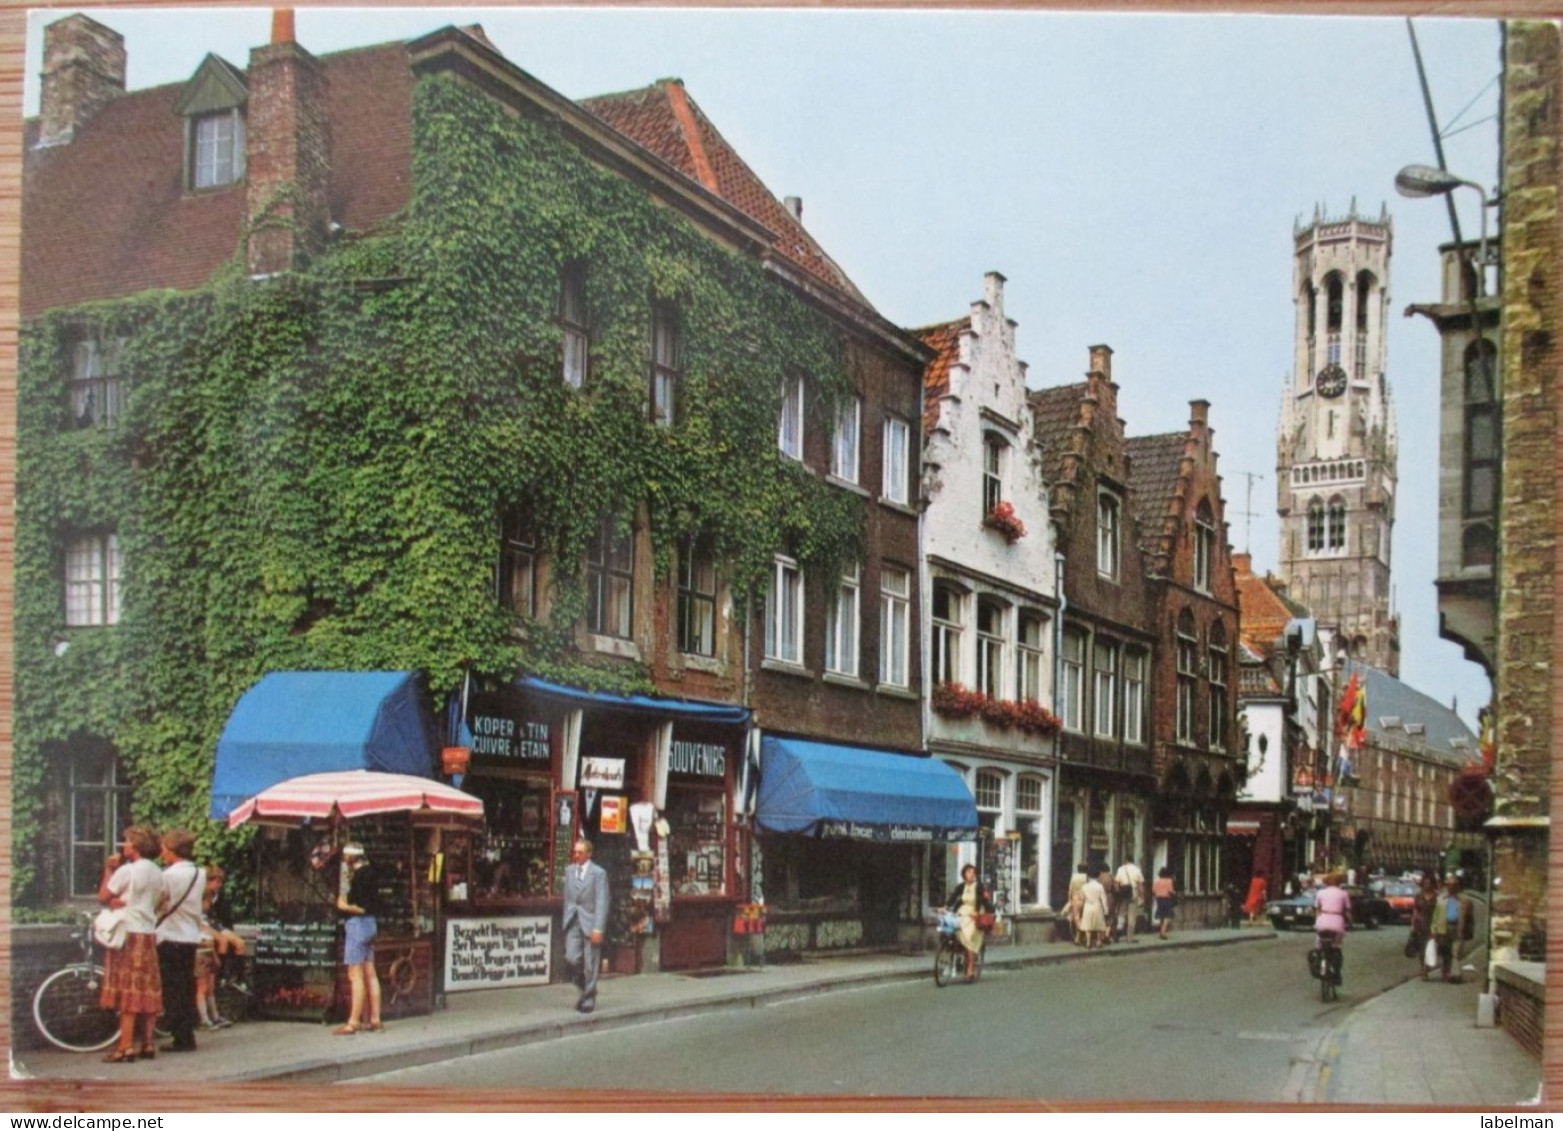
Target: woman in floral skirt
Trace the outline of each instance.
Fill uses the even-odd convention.
[[[158,907],[164,893],[162,872],[154,862],[161,850],[159,838],[149,827],[133,826],[124,830],[122,854],[107,857],[98,896],[104,906],[123,910],[127,931],[123,948],[105,950],[106,973],[99,1004],[119,1013],[119,1038],[116,1048],[102,1059],[110,1064],[137,1060],[135,1039],[138,1023],[141,1030],[140,1058],[155,1058],[154,1026],[163,1004],[155,934]]]

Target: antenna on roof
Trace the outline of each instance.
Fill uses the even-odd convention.
[[[1233,474],[1244,476],[1246,482],[1245,491],[1245,509],[1237,513],[1244,518],[1244,536],[1243,553],[1251,553],[1251,519],[1254,515],[1251,509],[1252,499],[1252,489],[1255,481],[1265,479],[1263,474],[1244,471],[1238,471]]]

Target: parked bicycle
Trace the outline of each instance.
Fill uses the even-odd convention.
[[[82,958],[47,977],[33,995],[33,1017],[40,1034],[56,1047],[73,1052],[91,1052],[107,1048],[118,1036],[119,1019],[115,1011],[103,1008],[98,1002],[106,971],[95,960],[91,913],[83,913],[78,928],[70,932],[71,938],[79,943]]]
[[[937,986],[942,987],[950,982],[963,979],[966,965],[966,951],[959,938],[960,919],[957,915],[948,911],[941,911],[937,929],[939,938],[935,956],[934,979]],[[983,964],[983,952],[978,952],[973,970],[973,983],[980,978]]]

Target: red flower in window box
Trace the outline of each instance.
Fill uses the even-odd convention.
[[[1032,698],[1015,703],[1015,726],[1026,734],[1048,736],[1056,734],[1061,728],[1061,720]]]
[[[1050,736],[1062,729],[1060,720],[1034,700],[1012,701],[995,699],[978,690],[968,689],[959,684],[941,684],[934,688],[930,698],[930,706],[935,713],[947,718],[969,719],[980,715],[988,725],[1004,730],[1017,729],[1032,736]]]
[[[963,719],[970,718],[980,712],[987,697],[978,691],[970,690],[957,683],[946,683],[935,686],[930,697],[930,705],[933,711],[945,717]]]
[[[1008,543],[1013,544],[1026,535],[1026,530],[1024,524],[1014,511],[1012,504],[1007,501],[1000,501],[985,516],[984,523],[1002,534]]]

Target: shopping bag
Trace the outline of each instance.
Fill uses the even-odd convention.
[[[1424,948],[1423,961],[1424,966],[1429,969],[1436,967],[1439,963],[1437,942],[1436,938],[1429,937]]]

